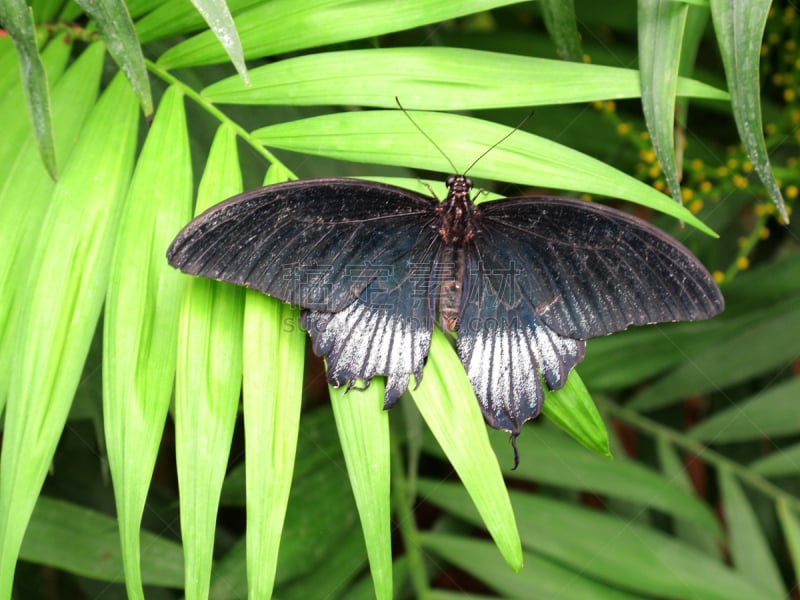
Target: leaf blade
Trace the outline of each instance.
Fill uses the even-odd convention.
[[[769,157],[762,129],[762,117],[759,80],[760,46],[771,2],[767,0],[709,0],[712,19],[717,36],[726,76],[731,93],[731,103],[737,128],[749,159],[784,221],[789,221],[782,195],[770,166]]]
[[[143,54],[130,14],[123,0],[105,0],[99,3],[92,0],[76,0],[78,5],[95,20],[111,55],[124,73],[139,98],[145,117],[149,119],[153,113],[153,100]]]
[[[239,404],[241,382],[244,290],[218,282],[194,279],[187,284],[181,308],[176,371],[175,408],[176,460],[177,465],[182,536],[185,560],[184,588],[187,597],[208,597],[217,511]],[[242,186],[234,133],[222,125],[213,141],[198,192],[197,211],[201,211],[218,200],[241,192]]]
[[[643,113],[656,155],[660,163],[672,197],[679,204],[682,200],[677,165],[675,160],[674,121],[682,40],[688,12],[688,5],[670,0],[638,0],[639,34],[638,44]]]
[[[206,87],[201,94],[211,102],[253,105],[286,105],[307,106],[337,104],[396,108],[396,96],[406,109],[457,110],[518,106],[525,107],[639,97],[641,89],[637,70],[461,48],[427,47],[423,48],[386,48],[334,51],[294,57],[257,67],[250,72],[251,85],[245,85],[239,77],[228,77]],[[728,93],[692,79],[680,78],[673,82],[678,94],[717,100],[729,100]],[[344,72],[340,67],[343,63],[349,66]],[[538,85],[531,87],[529,81],[536,81]]]
[[[136,111],[125,82],[117,78],[104,93],[82,130],[80,139],[53,193],[48,215],[41,231],[45,243],[38,247],[26,293],[22,296],[24,311],[20,316],[18,359],[11,381],[11,401],[6,408],[3,451],[0,457],[0,504],[3,508],[0,532],[2,565],[0,569],[0,596],[9,597],[16,558],[25,528],[49,467],[69,411],[101,309],[111,255],[110,246],[131,169],[136,138]]]
[[[8,29],[19,55],[19,63],[27,105],[42,160],[53,181],[58,178],[58,170],[52,120],[50,92],[46,73],[39,51],[34,27],[33,12],[23,0],[8,0],[0,4],[0,19]]]
[[[127,592],[131,598],[142,598],[139,532],[144,506],[169,405],[175,375],[178,316],[185,280],[169,267],[164,257],[168,245],[175,233],[189,218],[191,209],[192,181],[183,97],[178,88],[170,87],[163,97],[139,158],[126,200],[115,246],[105,307],[103,361],[103,406],[108,455],[120,525]]]

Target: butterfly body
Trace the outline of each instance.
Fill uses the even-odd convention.
[[[294,181],[250,191],[218,204],[193,220],[179,233],[168,251],[168,262],[182,271],[250,287],[304,308],[302,319],[311,336],[314,352],[327,358],[329,380],[333,385],[352,385],[357,380],[368,382],[376,375],[386,376],[385,406],[390,408],[407,387],[411,374],[420,382],[436,317],[444,331],[458,331],[457,350],[489,425],[518,434],[524,422],[540,413],[545,385],[552,390],[562,388],[571,369],[583,359],[585,340],[637,325],[660,322],[705,319],[719,313],[725,304],[715,283],[701,263],[681,244],[646,222],[609,207],[570,199],[544,196],[512,198],[475,205],[471,197],[472,181],[460,174],[447,179],[448,195],[443,202],[399,187],[358,180],[330,178]]]
[[[472,181],[464,176],[452,176],[447,180],[448,196],[436,210],[440,218],[439,235],[441,239],[441,245],[435,262],[441,278],[438,283],[439,288],[438,307],[441,328],[447,333],[457,330],[461,311],[466,270],[465,258],[475,237],[478,233],[476,221],[479,211],[470,198],[470,192],[472,188]]]

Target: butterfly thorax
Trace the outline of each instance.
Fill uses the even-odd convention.
[[[458,320],[461,310],[461,304],[465,271],[465,247],[470,244],[476,233],[474,220],[477,210],[470,197],[473,184],[470,179],[462,175],[450,176],[447,181],[448,196],[437,210],[440,217],[439,234],[443,242],[439,252],[436,268],[438,280],[438,304],[442,330],[452,331],[458,328]]]

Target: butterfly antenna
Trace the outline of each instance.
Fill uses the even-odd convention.
[[[422,135],[431,143],[450,165],[453,173],[458,173],[458,170],[454,164],[444,151],[440,147],[416,122],[411,116],[409,112],[403,107],[398,97],[395,96],[396,103],[400,109]]]
[[[532,110],[526,117],[522,119],[518,125],[487,149],[473,161],[473,162],[466,170],[463,174],[466,175],[480,160],[520,129],[532,118],[536,111]]]

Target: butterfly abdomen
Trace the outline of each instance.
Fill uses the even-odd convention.
[[[438,306],[442,330],[449,332],[457,329],[462,308],[462,302],[466,265],[466,252],[477,232],[475,221],[477,210],[469,195],[472,188],[472,180],[463,176],[454,176],[447,179],[448,195],[437,211],[440,217],[439,233],[442,243],[437,257],[435,279],[438,285]]]

